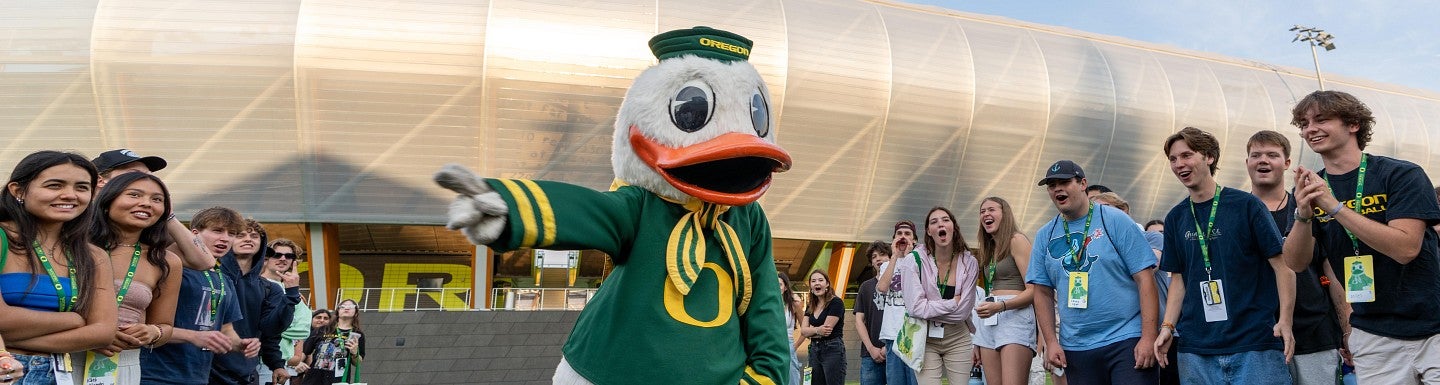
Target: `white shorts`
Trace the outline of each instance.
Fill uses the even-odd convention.
[[[999,321],[997,325],[985,325],[985,320],[972,313],[972,321],[976,328],[973,344],[978,347],[996,350],[1006,345],[1015,344],[1024,346],[1034,351],[1036,342],[1036,323],[1031,305],[1021,308],[1012,308],[995,315]],[[1014,298],[1016,295],[1003,295],[994,297],[997,302]]]

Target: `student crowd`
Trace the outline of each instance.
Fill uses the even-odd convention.
[[[1220,144],[1211,133],[1187,126],[1161,143],[1174,176],[1188,191],[1163,218],[1141,225],[1130,218],[1126,200],[1102,187],[1090,185],[1081,166],[1069,160],[1054,161],[1040,181],[1058,213],[1029,235],[1018,230],[1010,205],[1000,196],[981,200],[978,235],[973,245],[956,231],[956,215],[942,206],[928,211],[922,224],[898,221],[891,242],[875,241],[865,251],[879,275],[861,284],[855,307],[854,330],[860,334],[861,384],[915,384],[968,384],[973,365],[983,367],[984,382],[991,385],[1028,384],[1032,359],[1038,354],[1055,382],[1073,384],[1338,384],[1344,366],[1363,384],[1440,384],[1440,266],[1437,262],[1437,232],[1440,228],[1440,192],[1417,164],[1363,151],[1372,138],[1374,116],[1362,102],[1345,92],[1319,91],[1304,97],[1291,111],[1303,143],[1323,158],[1322,170],[1295,167],[1290,178],[1291,146],[1283,134],[1266,130],[1250,136],[1244,157],[1253,190],[1243,191],[1216,183]],[[843,306],[824,271],[816,271],[808,276],[808,306],[791,305],[801,336],[808,339],[811,384],[844,383]],[[799,361],[789,382],[800,383]]]
[[[230,208],[214,207],[196,212],[188,227],[173,215],[171,196],[164,182],[153,174],[168,164],[155,156],[142,157],[129,150],[111,150],[92,160],[75,153],[39,150],[17,163],[0,195],[0,375],[0,384],[50,385],[89,384],[324,384],[357,382],[366,348],[355,301],[343,300],[334,311],[312,309],[301,299],[295,265],[305,251],[289,239],[269,240],[262,225]]]

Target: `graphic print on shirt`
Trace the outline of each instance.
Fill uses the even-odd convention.
[[[1100,257],[1086,247],[1095,239],[1105,236],[1103,225],[1093,230],[1088,236],[1078,231],[1049,239],[1046,244],[1047,256],[1052,259],[1059,260],[1064,270],[1071,272],[1089,272],[1094,262]],[[1087,253],[1077,261],[1075,254],[1082,249]]]
[[[1383,193],[1362,196],[1360,200],[1360,208],[1359,213],[1363,215],[1368,215],[1378,213],[1382,213],[1387,210],[1388,194]],[[1327,223],[1334,220],[1333,213],[1325,211],[1329,209],[1313,208],[1314,218],[1321,223]],[[1356,205],[1356,201],[1354,198],[1343,201],[1345,209],[1355,211]]]
[[[219,305],[222,301],[217,300],[223,295],[219,288],[207,287],[200,287],[203,294],[200,300],[200,305],[195,315],[195,319],[194,323],[198,331],[207,331],[216,330],[216,317],[212,317],[213,313],[219,310],[212,307]]]

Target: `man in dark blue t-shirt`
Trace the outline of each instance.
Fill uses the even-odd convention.
[[[1295,385],[1334,385],[1340,361],[1341,320],[1337,320],[1333,300],[1344,301],[1338,290],[1328,290],[1329,282],[1338,282],[1328,266],[1316,259],[1303,270],[1296,272],[1296,296],[1293,320],[1293,334],[1295,338],[1295,351],[1289,367]],[[1282,235],[1287,234],[1292,226],[1296,206],[1294,196],[1285,190],[1285,171],[1290,165],[1290,141],[1277,131],[1263,130],[1254,134],[1247,142],[1246,167],[1252,187],[1251,193],[1263,202]]]
[[[1176,329],[1185,336],[1178,343],[1181,382],[1188,384],[1292,384],[1286,364],[1292,352],[1291,317],[1294,298],[1294,272],[1287,268],[1281,257],[1282,240],[1263,203],[1248,192],[1219,186],[1213,175],[1219,155],[1219,143],[1211,134],[1192,127],[1187,127],[1166,139],[1165,148],[1172,171],[1190,195],[1174,207],[1164,220],[1173,230],[1166,232],[1161,269],[1172,273],[1167,309],[1156,346],[1157,357],[1169,349],[1170,338]]]
[[[1440,266],[1437,262],[1437,234],[1429,227],[1440,221],[1440,207],[1432,193],[1433,186],[1423,170],[1411,162],[1362,152],[1372,135],[1375,120],[1370,110],[1351,94],[1335,91],[1317,91],[1304,98],[1292,109],[1292,123],[1301,129],[1300,136],[1322,158],[1324,168],[1318,172],[1299,167],[1295,177],[1297,209],[1294,225],[1285,243],[1285,261],[1296,272],[1318,258],[1331,264],[1353,312],[1348,315],[1351,327],[1341,335],[1352,354],[1359,383],[1412,384],[1440,381]]]
[[[244,350],[245,346],[233,329],[233,322],[240,320],[241,313],[232,288],[227,284],[223,274],[219,270],[201,271],[188,269],[184,269],[174,320],[173,340],[164,346],[141,350],[141,360],[142,384],[192,385],[208,383],[211,363],[216,353]]]

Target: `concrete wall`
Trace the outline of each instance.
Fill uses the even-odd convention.
[[[573,311],[486,311],[454,312],[422,311],[389,313],[365,312],[360,316],[367,341],[367,355],[362,372],[362,379],[371,384],[548,384],[560,359],[561,348],[579,315]],[[853,319],[847,312],[845,331],[848,381],[857,381],[859,372],[859,343],[854,332]],[[805,348],[800,355],[802,363],[806,362]]]

